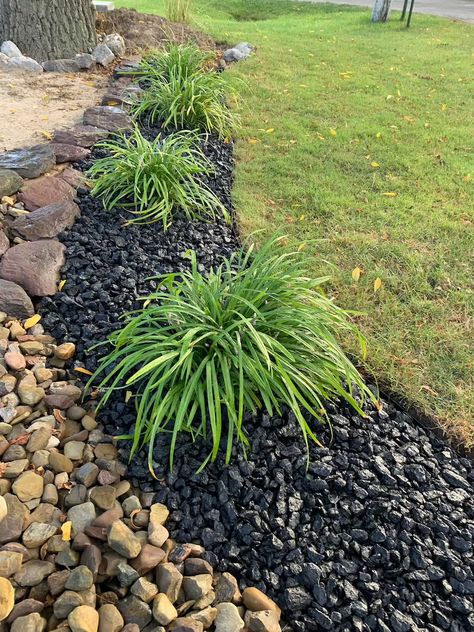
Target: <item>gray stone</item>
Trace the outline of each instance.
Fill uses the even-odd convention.
[[[95,61],[90,53],[80,53],[75,55],[75,60],[81,69],[90,69],[95,63]]]
[[[96,62],[104,67],[106,67],[113,63],[115,59],[114,53],[110,49],[105,43],[99,43],[94,49],[92,53],[92,57]]]
[[[94,504],[91,502],[88,502],[72,507],[67,511],[68,518],[72,523],[73,534],[76,534],[84,531],[96,518],[96,512]]]
[[[209,574],[203,574],[190,577],[183,577],[183,589],[187,599],[192,600],[197,600],[205,596],[212,588],[212,576]]]
[[[44,603],[35,599],[23,599],[22,601],[16,604],[13,610],[7,619],[7,623],[11,624],[15,621],[20,617],[24,617],[30,614],[36,613],[40,613],[44,607]]]
[[[99,128],[92,125],[78,125],[66,130],[58,130],[54,132],[54,143],[69,144],[87,148],[92,146],[100,140],[106,138],[109,134],[108,130]]]
[[[124,561],[118,564],[117,569],[117,577],[119,584],[123,587],[128,587],[132,585],[139,577],[138,572],[132,567]]]
[[[39,613],[35,612],[22,617],[18,617],[13,623],[10,629],[10,632],[43,632],[46,628],[46,620],[42,618]]]
[[[126,525],[121,520],[117,520],[109,527],[108,538],[108,543],[111,548],[118,553],[128,559],[137,557],[142,549],[142,543]]]
[[[65,504],[66,508],[69,508],[85,503],[87,496],[87,487],[81,484],[78,484],[71,489],[65,498]]]
[[[41,65],[33,59],[29,57],[22,56],[20,57],[15,57],[9,58],[6,64],[2,62],[2,69],[7,72],[17,72],[38,73],[42,73],[43,69]]]
[[[175,566],[171,562],[158,565],[156,573],[156,582],[160,593],[165,593],[173,604],[177,601],[183,580],[183,576]]]
[[[76,472],[76,480],[83,484],[86,487],[90,487],[95,484],[99,473],[99,467],[94,463],[86,463],[79,468]]]
[[[57,241],[49,240],[41,240],[43,241],[27,242],[14,246],[7,251],[0,261],[0,278],[17,283],[31,296],[47,296],[56,294],[59,272],[64,263],[64,245]]]
[[[27,318],[35,313],[34,307],[30,299],[23,288],[17,284],[0,278],[0,311],[7,313],[10,316],[18,318]]]
[[[86,565],[81,565],[73,569],[67,580],[65,586],[66,589],[74,591],[78,591],[87,590],[91,588],[93,584],[94,580],[93,575],[91,571]]]
[[[21,187],[23,183],[23,179],[14,171],[9,169],[0,169],[0,198],[5,196],[9,196],[17,192]]]
[[[228,603],[222,603],[217,605],[217,615],[214,622],[216,632],[243,632],[245,625],[241,617],[238,609],[234,604]]]
[[[78,72],[81,68],[77,59],[64,59],[50,60],[43,62],[42,66],[45,71],[50,72]]]
[[[41,546],[51,537],[56,533],[57,527],[53,524],[35,522],[30,525],[27,528],[24,532],[22,538],[23,544],[28,548],[36,548]]]
[[[224,53],[224,60],[228,63],[241,61],[245,59],[245,55],[242,52],[235,48],[230,48],[232,49],[227,49]]]
[[[29,513],[27,508],[14,494],[7,493],[3,497],[7,505],[7,515],[0,523],[0,545],[16,540],[20,537],[23,530],[23,526]]]
[[[0,168],[12,170],[22,177],[27,178],[34,178],[38,177],[50,169],[55,165],[55,158],[53,149],[48,145],[38,145],[27,148],[11,150],[0,154]]]
[[[277,613],[271,610],[266,610],[255,612],[247,611],[245,617],[245,621],[248,631],[249,632],[281,632],[281,628],[279,624],[279,619]]]
[[[39,560],[32,560],[25,563],[20,570],[14,575],[14,579],[18,585],[25,587],[31,587],[39,584],[49,575],[55,570],[55,565],[50,562]]]
[[[73,550],[68,541],[65,547],[56,555],[55,562],[57,566],[63,566],[69,569],[78,565],[80,560],[80,555],[78,551]]]
[[[84,113],[84,124],[87,125],[93,126],[113,132],[121,130],[132,128],[132,121],[130,116],[123,110],[119,107],[111,106],[95,106],[87,109]]]
[[[104,604],[98,609],[99,617],[99,632],[121,632],[124,625],[124,621],[122,616],[114,604]]]
[[[138,625],[141,630],[149,624],[152,619],[152,612],[150,606],[136,597],[132,595],[118,602],[117,606],[121,613],[124,619],[126,624],[130,623]]]
[[[21,57],[23,56],[20,50],[16,44],[11,41],[7,40],[2,43],[0,48],[0,52],[10,58],[17,57]]]
[[[10,244],[9,240],[4,231],[0,228],[0,258],[7,251],[10,246]]]
[[[55,616],[60,620],[65,618],[77,607],[83,604],[83,600],[81,596],[77,592],[65,590],[55,601],[53,607],[53,611]]]
[[[120,57],[120,56],[124,55],[126,48],[124,39],[121,35],[117,33],[112,33],[114,34],[109,34],[105,36],[103,42],[116,57]]]

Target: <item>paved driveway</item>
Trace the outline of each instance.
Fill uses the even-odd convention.
[[[446,17],[461,20],[467,22],[474,23],[474,0],[415,0],[414,12],[422,13]],[[347,4],[351,5],[372,7],[374,0],[331,0],[332,3],[339,4]],[[403,6],[403,0],[392,0],[392,9],[401,10]],[[328,0],[308,0],[312,2],[323,2]]]

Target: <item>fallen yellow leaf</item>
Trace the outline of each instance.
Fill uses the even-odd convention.
[[[337,137],[337,131],[335,129],[331,128],[330,129],[330,134],[335,137],[336,135]]]
[[[360,277],[362,273],[362,269],[359,267],[357,267],[352,270],[352,278],[355,282],[359,281]]]
[[[380,167],[379,163],[378,163],[374,161],[371,162],[371,167],[376,168]]]
[[[62,536],[62,540],[67,542],[71,540],[72,523],[71,521],[67,521],[61,526]]]
[[[387,197],[393,197],[397,196],[397,193],[393,192],[384,192],[383,195]]]
[[[259,141],[256,139],[252,138],[247,141],[251,144],[257,144]]]
[[[125,394],[125,403],[129,403],[128,402],[131,398],[133,394],[132,391],[128,390]]]
[[[377,277],[374,282],[374,292],[376,292],[381,289],[382,283],[381,278]]]
[[[77,367],[73,369],[75,370],[73,371],[80,373],[90,376],[94,375],[93,374],[91,371],[83,367]]]
[[[266,133],[273,133],[275,131],[274,128],[268,128],[266,131]]]
[[[445,111],[447,108],[447,104],[443,103],[441,106],[441,111]]]
[[[381,132],[377,132],[376,134],[376,138],[380,138],[382,136]]]
[[[64,279],[62,280],[61,280],[58,286],[58,291],[62,291],[62,290],[64,287],[66,283],[66,280]]]
[[[53,134],[50,132],[46,130],[42,130],[41,133],[41,134],[44,138],[48,140],[52,140],[53,138]]]
[[[24,329],[28,329],[34,326],[41,320],[41,316],[38,314],[36,314],[24,321]]]

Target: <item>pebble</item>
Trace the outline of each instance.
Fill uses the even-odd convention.
[[[98,632],[99,622],[99,615],[95,608],[85,605],[81,605],[74,609],[68,616],[68,622],[71,632]]]
[[[164,593],[159,593],[153,600],[153,616],[156,621],[160,624],[165,626],[169,624],[173,621],[178,617],[178,613],[176,609],[169,599]]]
[[[215,626],[215,632],[243,632],[245,625],[241,617],[238,609],[234,604],[228,603],[221,603],[216,606],[217,614],[214,622]]]
[[[21,501],[26,502],[34,499],[41,498],[44,490],[44,478],[32,471],[21,473],[12,485],[12,490]]]
[[[112,604],[104,604],[98,609],[99,619],[99,632],[121,632],[124,625],[124,620],[118,609]]]
[[[72,343],[64,343],[58,346],[57,346],[54,352],[54,356],[62,360],[69,360],[75,355],[76,349],[75,345]]]
[[[142,548],[142,543],[124,523],[120,520],[115,520],[109,528],[107,539],[108,544],[113,550],[127,558],[136,558],[139,554]]]
[[[0,622],[6,619],[13,609],[14,605],[14,589],[10,581],[6,578],[0,576]]]

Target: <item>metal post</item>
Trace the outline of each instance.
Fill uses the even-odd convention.
[[[406,11],[408,3],[409,0],[404,0],[404,3],[402,12],[400,20],[403,21],[405,17],[406,13]]]
[[[411,0],[411,3],[408,17],[407,24],[407,28],[410,26],[411,22],[414,5],[415,0]]]

